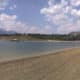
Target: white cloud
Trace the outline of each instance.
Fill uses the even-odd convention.
[[[20,21],[17,20],[17,16],[15,15],[11,15],[4,13],[0,13],[0,29],[8,31],[15,31],[21,33],[52,33],[50,32],[52,28],[48,26],[46,26],[42,27],[29,25]],[[8,6],[8,1],[10,0],[0,0],[0,10],[10,9],[11,10],[18,8],[17,7],[15,4],[11,6]],[[56,8],[57,4],[54,8],[56,11],[57,6]]]
[[[80,23],[78,23],[80,20],[80,9],[75,8],[80,6],[80,0],[48,0],[48,7],[42,8],[40,11],[40,13],[44,15],[46,20],[51,24],[53,24],[53,28],[51,29],[54,29],[55,24],[57,27],[56,28],[58,33],[67,33],[73,31],[80,30]]]
[[[80,17],[80,10],[73,9],[71,12],[72,15]]]
[[[80,0],[71,0],[71,5],[74,6],[80,6]]]
[[[48,8],[49,9],[45,8],[41,9],[41,13],[44,14],[55,14],[61,12],[61,8],[62,10],[61,5],[55,5]]]
[[[17,16],[15,15],[10,15],[2,13],[1,15],[0,13],[0,29],[2,29],[8,31],[15,31],[21,33],[48,33],[50,31],[48,26],[43,27],[45,28],[41,27],[33,26],[29,25],[17,20]]]
[[[78,1],[74,4],[77,6],[80,6],[80,1]]]
[[[59,33],[68,33],[68,32],[80,30],[80,9],[76,9],[78,8],[77,7],[79,8],[80,6],[80,0],[48,0],[48,7],[45,7],[40,10],[40,13],[44,15],[45,16],[45,20],[48,22],[48,25],[46,25],[43,27],[29,25],[17,20],[17,16],[15,15],[10,15],[2,13],[0,15],[0,28],[4,29],[8,31],[9,30],[11,30],[23,33],[54,33],[52,32]],[[8,4],[8,0],[0,0],[0,10],[5,10]],[[12,10],[18,7],[16,5],[12,5],[12,6],[8,8],[11,10]]]
[[[5,30],[10,31],[10,30],[13,31],[19,32],[23,33],[28,31],[29,30],[29,26],[25,24],[20,21],[17,21],[17,16],[15,15],[10,15],[6,14],[2,13],[4,14],[0,14],[0,28]]]

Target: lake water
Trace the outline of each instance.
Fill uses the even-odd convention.
[[[18,41],[0,41],[0,57],[3,58],[4,58],[19,57],[24,56],[28,57],[37,55],[46,54],[50,52],[53,52],[61,49],[68,48],[76,47],[80,47],[80,41],[72,42],[74,41],[69,41],[65,42],[67,41],[59,42],[52,42],[44,41],[46,42],[42,41],[44,42],[40,41],[42,42],[36,41],[38,42],[34,41],[24,41],[26,42],[21,41],[17,42]]]

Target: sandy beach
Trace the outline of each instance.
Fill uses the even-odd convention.
[[[2,62],[0,62],[0,80],[80,80],[80,48],[76,48],[72,49],[68,49],[58,52],[54,53],[56,54],[51,53],[47,55],[40,56],[29,58],[20,59],[8,61]]]

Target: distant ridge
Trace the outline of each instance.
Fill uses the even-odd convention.
[[[18,32],[13,31],[9,31],[2,29],[0,29],[0,35],[5,34],[16,34]]]
[[[80,31],[78,32],[72,32],[68,34],[71,35],[75,36],[80,35]]]

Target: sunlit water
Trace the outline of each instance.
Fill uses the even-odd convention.
[[[48,53],[57,51],[62,49],[76,47],[80,47],[80,41],[72,42],[74,41],[69,41],[65,42],[67,41],[59,42],[54,42],[42,41],[44,42],[40,41],[42,42],[38,41],[24,41],[26,42],[22,41],[17,42],[19,41],[0,41],[0,56],[1,58],[5,58],[20,57],[24,57],[22,56],[29,57],[38,55],[47,54]]]

